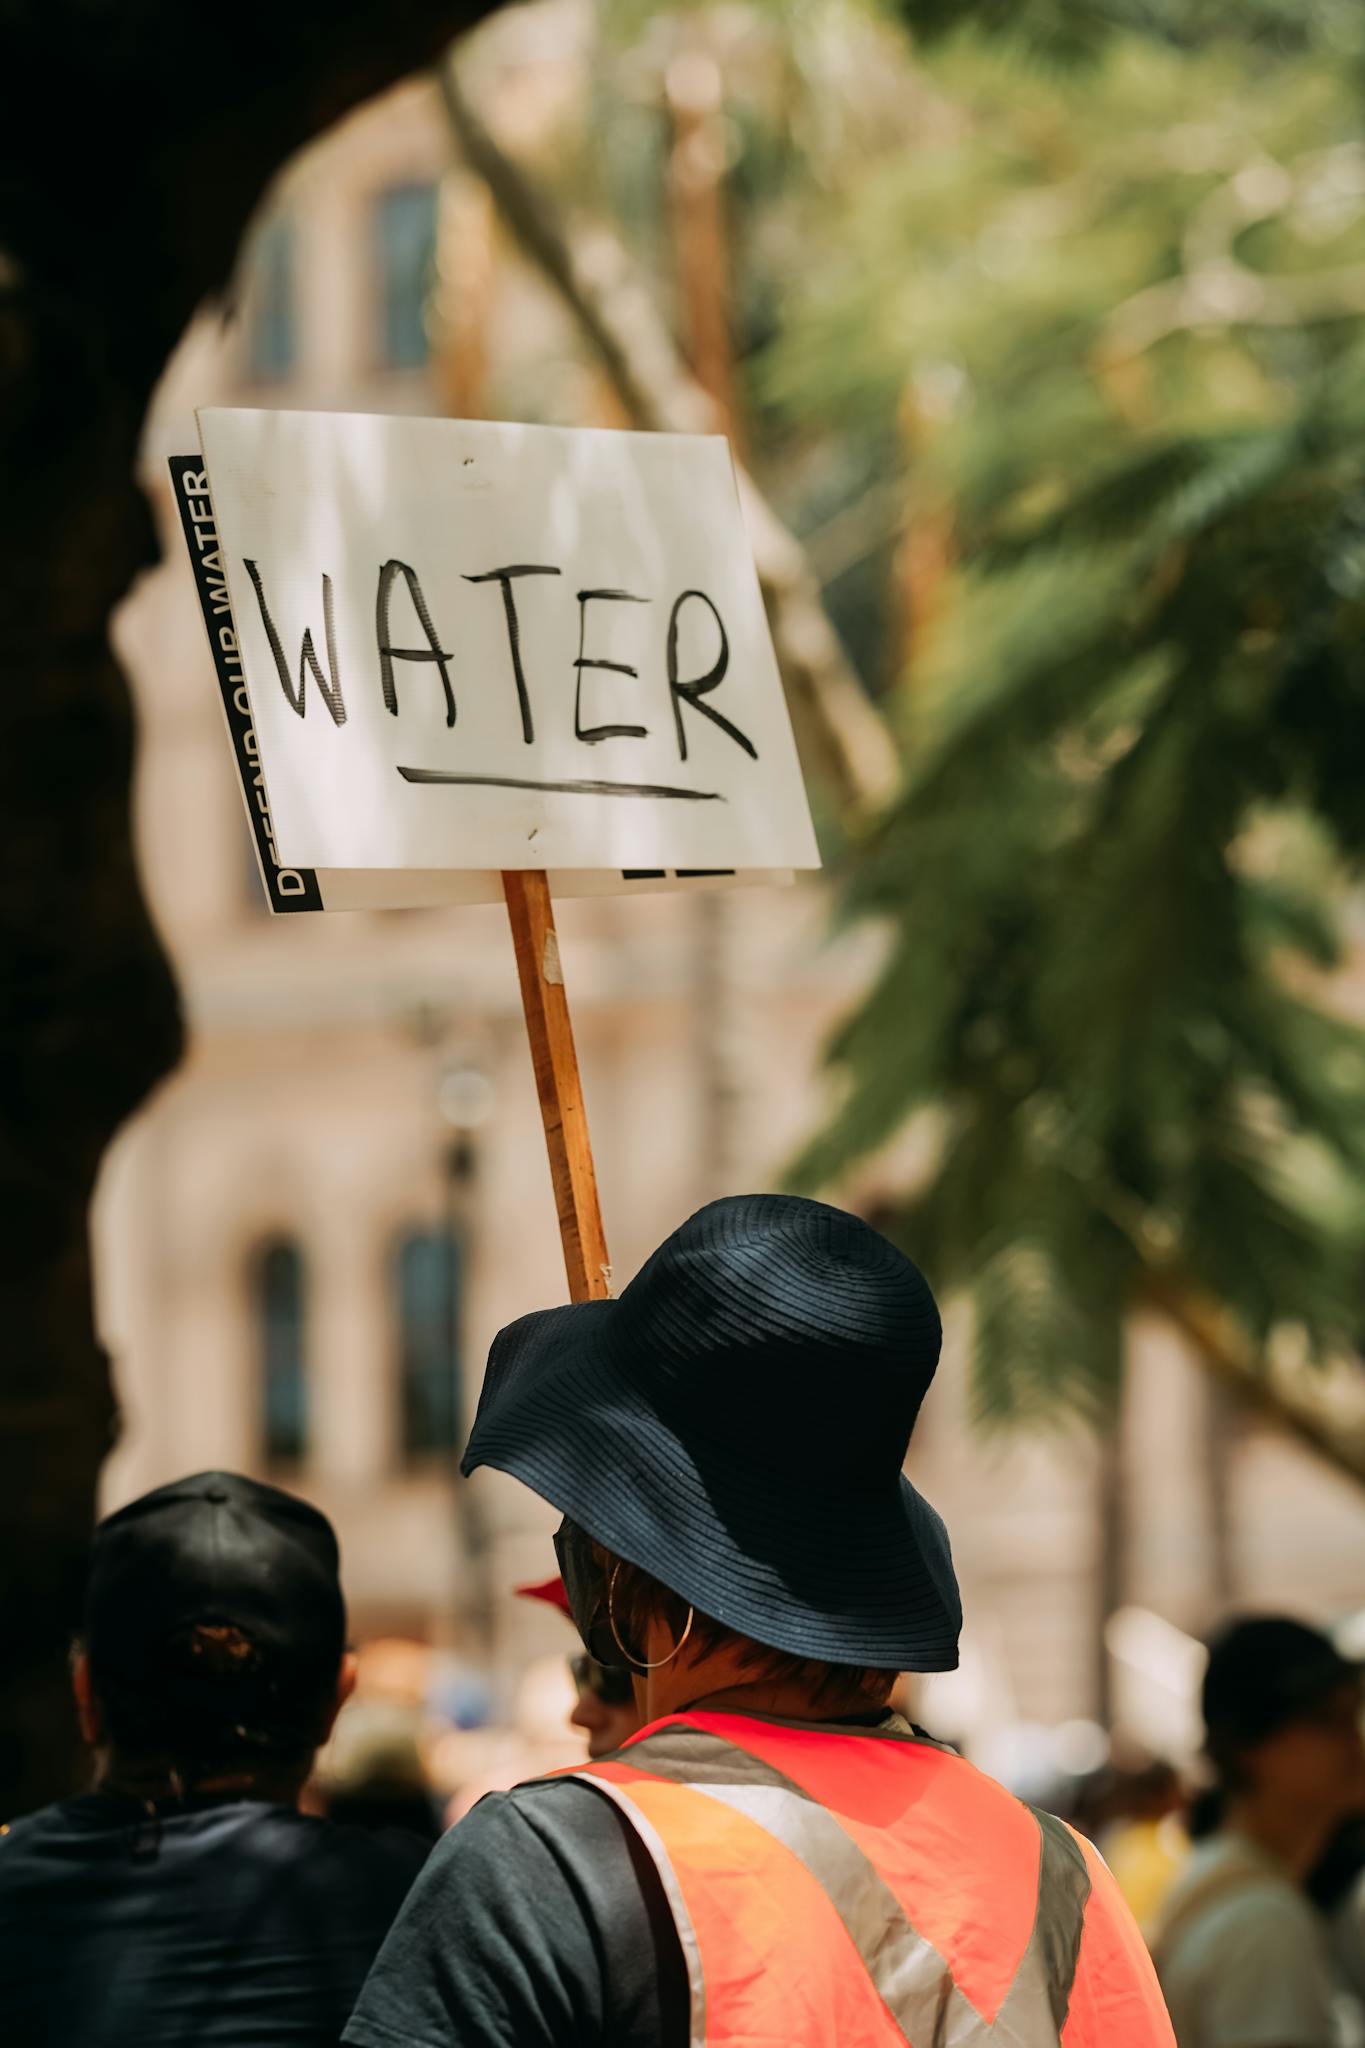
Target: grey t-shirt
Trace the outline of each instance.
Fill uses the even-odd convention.
[[[1361,2048],[1365,2041],[1365,1872],[1361,1873],[1331,1920],[1331,1933],[1333,1953],[1345,1987],[1343,2007],[1343,2048]]]
[[[1179,2048],[1334,2048],[1334,1990],[1325,1925],[1305,1895],[1267,1854],[1238,1835],[1220,1833],[1200,1845],[1167,1900],[1153,1948]]]
[[[1358,1997],[1365,1998],[1365,1871],[1361,1871],[1335,1913],[1332,1922],[1334,1952],[1347,1982]]]

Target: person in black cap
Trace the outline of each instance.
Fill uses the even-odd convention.
[[[335,2044],[369,1965],[425,1855],[425,1844],[332,1826],[297,1810],[306,1775],[354,1681],[334,1533],[323,1515],[290,1494],[230,1473],[208,1472],[150,1492],[101,1523],[94,1537],[83,1633],[72,1667],[81,1729],[97,1758],[95,1791],[15,1821],[0,1836],[0,2038],[15,2048],[161,2048],[161,2044]]]
[[[1326,1929],[1303,1889],[1343,1819],[1365,1810],[1365,1747],[1362,1743],[1360,1673],[1319,1630],[1285,1617],[1247,1617],[1231,1622],[1211,1644],[1202,1697],[1207,1752],[1216,1778],[1191,1817],[1198,1840],[1191,1862],[1172,1890],[1153,1938],[1153,1949],[1181,2048],[1327,2048],[1336,2039],[1335,1996]]]
[[[632,1673],[643,1726],[614,1755],[483,1801],[435,1849],[372,1971],[344,2040],[371,2048],[700,2048],[705,2041],[827,2048],[1008,2040],[1012,2048],[1055,2048],[1065,2019],[1068,2048],[1172,2048],[1168,2022],[1140,1936],[1098,1856],[1051,1816],[1037,1814],[886,1708],[897,1672],[954,1667],[962,1612],[947,1536],[937,1515],[901,1473],[909,1436],[939,1355],[940,1317],[925,1278],[889,1241],[848,1213],[795,1198],[752,1195],[709,1204],[657,1250],[618,1300],[588,1302],[523,1317],[495,1340],[464,1470],[490,1465],[525,1482],[564,1515],[555,1543],[571,1613],[589,1654]]]

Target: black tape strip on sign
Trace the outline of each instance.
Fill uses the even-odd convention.
[[[206,472],[201,456],[172,456],[168,463],[189,554],[262,877],[273,913],[323,910],[324,906],[315,870],[283,867],[279,861],[227,583]]]

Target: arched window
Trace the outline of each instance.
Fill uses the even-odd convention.
[[[393,187],[378,196],[375,218],[379,288],[381,361],[391,369],[418,369],[428,361],[427,306],[434,271],[437,225],[437,191],[432,184],[411,183]]]
[[[254,1261],[253,1290],[259,1362],[260,1420],[262,1447],[267,1464],[294,1464],[305,1458],[308,1442],[308,1395],[305,1354],[306,1318],[304,1259],[296,1241],[281,1237],[260,1246]]]
[[[399,1335],[398,1353],[401,1445],[405,1458],[452,1452],[458,1445],[460,1412],[460,1373],[459,1340],[460,1282],[458,1245],[447,1230],[418,1229],[406,1233],[398,1244],[395,1263]]]
[[[248,353],[250,375],[261,381],[278,381],[288,376],[296,364],[295,230],[288,215],[277,215],[258,233],[250,254]]]

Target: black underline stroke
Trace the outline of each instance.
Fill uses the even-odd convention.
[[[505,776],[434,770],[399,765],[397,771],[406,782],[417,784],[475,785],[545,792],[680,800],[694,802],[727,801],[720,793],[663,785],[592,780],[545,781]]]

